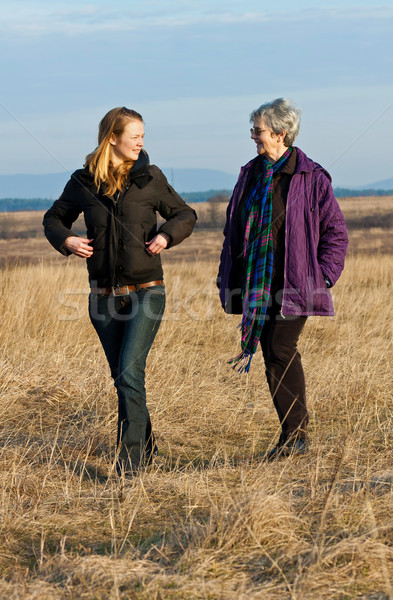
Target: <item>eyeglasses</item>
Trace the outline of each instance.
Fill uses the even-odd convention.
[[[259,136],[262,132],[267,131],[266,129],[255,128],[251,128],[250,131],[251,135]]]

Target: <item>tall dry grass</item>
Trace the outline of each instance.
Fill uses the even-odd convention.
[[[309,455],[266,465],[260,459],[262,453],[278,439],[279,429],[265,381],[261,355],[254,359],[249,377],[232,372],[226,361],[238,351],[238,317],[225,316],[219,306],[215,287],[216,261],[198,261],[166,264],[167,313],[149,357],[147,383],[149,406],[161,453],[154,466],[133,480],[117,480],[112,473],[116,419],[116,398],[103,352],[88,319],[86,273],[82,261],[14,267],[1,271],[0,386],[1,393],[0,492],[0,599],[245,599],[290,600],[363,598],[372,599],[393,598],[392,449],[392,260],[390,256],[351,257],[335,291],[336,319],[309,319],[301,340],[311,414]]]

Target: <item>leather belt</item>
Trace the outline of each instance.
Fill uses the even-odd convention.
[[[140,289],[147,288],[159,285],[163,285],[163,280],[158,280],[139,284],[132,284],[123,286],[109,287],[95,288],[91,288],[91,293],[96,294],[109,295],[113,294],[115,296],[127,295],[131,292],[139,291]]]

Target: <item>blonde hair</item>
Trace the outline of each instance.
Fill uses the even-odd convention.
[[[143,122],[142,116],[137,112],[131,109],[124,107],[118,107],[112,109],[104,116],[99,125],[98,138],[98,146],[94,151],[86,156],[85,166],[93,177],[95,184],[98,190],[103,183],[105,187],[105,195],[110,197],[114,195],[116,191],[120,191],[122,188],[134,161],[123,161],[119,166],[114,167],[111,160],[111,146],[110,141],[113,135],[120,136],[123,132],[125,127],[130,121],[135,120]]]

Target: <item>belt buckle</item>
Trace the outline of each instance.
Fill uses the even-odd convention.
[[[112,286],[111,288],[113,296],[118,296],[129,295],[130,293],[129,287],[127,286],[115,286],[117,287]],[[128,289],[127,290],[126,292],[119,292],[124,288]]]

